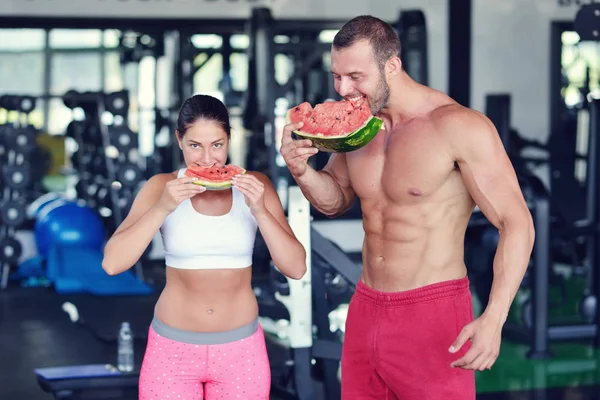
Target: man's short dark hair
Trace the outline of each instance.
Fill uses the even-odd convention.
[[[354,18],[347,22],[343,26],[335,36],[333,42],[334,49],[343,49],[349,47],[357,42],[365,40],[370,43],[375,57],[380,69],[383,69],[388,59],[394,56],[400,56],[400,41],[398,35],[390,25],[378,18],[368,15],[362,15]]]

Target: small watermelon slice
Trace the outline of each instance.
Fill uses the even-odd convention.
[[[307,101],[287,111],[286,118],[287,123],[296,123],[302,121],[304,124],[300,131],[294,131],[294,134],[301,138],[310,139],[315,147],[324,152],[350,152],[358,149],[369,143],[382,127],[383,121],[372,115],[366,101],[356,104],[345,100],[340,101],[328,101],[317,105],[313,108]]]
[[[230,188],[232,185],[232,178],[237,175],[246,173],[246,170],[236,165],[231,164],[220,167],[214,165],[210,167],[206,168],[193,165],[188,166],[184,174],[186,176],[197,178],[199,180],[192,182],[205,187],[209,190],[222,190]]]

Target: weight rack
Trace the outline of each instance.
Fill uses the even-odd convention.
[[[108,232],[113,232],[123,221],[130,208],[136,193],[145,180],[144,174],[139,165],[138,136],[127,127],[127,119],[129,108],[129,96],[127,90],[113,93],[91,92],[80,93],[70,90],[64,97],[64,104],[71,109],[80,108],[84,111],[85,117],[83,121],[72,121],[67,128],[66,135],[76,141],[78,149],[72,156],[73,165],[78,174],[79,179],[75,187],[79,198],[85,201],[88,206],[95,209],[103,216],[109,215],[105,220]],[[115,122],[109,126],[101,122],[101,117],[107,112],[112,114]],[[141,260],[135,264],[136,277],[144,281]],[[151,249],[151,244],[142,258],[146,257]]]
[[[36,107],[36,99],[31,96],[17,96],[5,95],[0,97],[0,107],[11,113],[16,113],[14,120],[0,126],[0,144],[1,180],[0,219],[2,223],[0,227],[0,265],[1,269],[0,288],[6,289],[11,269],[17,266],[22,253],[22,245],[16,234],[17,230],[23,227],[27,221],[26,207],[31,198],[44,191],[41,185],[41,180],[50,167],[51,158],[50,153],[37,145],[37,137],[39,132],[36,128],[28,123],[28,116]],[[29,160],[35,160],[34,164]]]

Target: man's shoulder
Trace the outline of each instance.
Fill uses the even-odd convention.
[[[479,111],[465,107],[457,103],[449,103],[436,108],[431,114],[431,120],[438,131],[443,135],[449,135],[452,137],[467,135],[471,136],[478,133],[484,134],[494,132],[494,127],[489,118]]]
[[[484,122],[488,118],[482,113],[454,102],[451,103],[443,104],[432,111],[430,115],[431,119],[434,123],[449,124],[478,124]]]

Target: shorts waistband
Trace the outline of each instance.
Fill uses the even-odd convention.
[[[247,338],[257,332],[259,327],[258,317],[248,324],[234,329],[220,332],[197,332],[184,330],[172,327],[167,325],[154,316],[151,325],[152,329],[160,336],[176,341],[185,343],[201,345],[212,345],[229,343]]]
[[[358,299],[378,305],[387,306],[395,306],[415,304],[438,299],[450,297],[469,292],[469,280],[466,275],[464,278],[440,282],[409,290],[398,292],[383,292],[371,288],[359,280],[356,287],[355,294]]]

